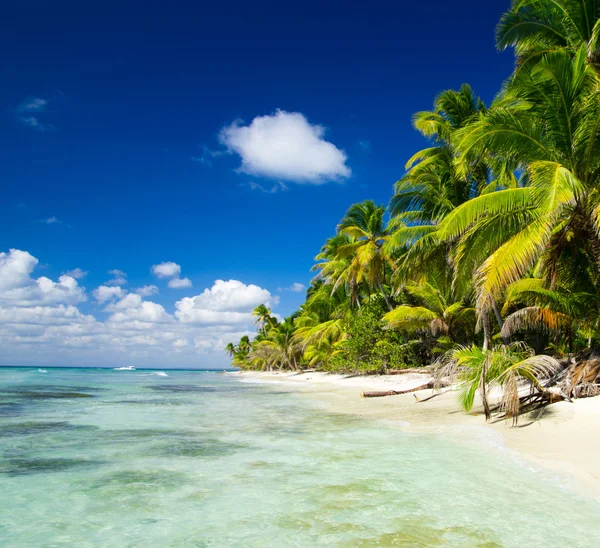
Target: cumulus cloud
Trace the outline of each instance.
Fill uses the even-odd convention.
[[[109,301],[116,299],[121,298],[125,295],[126,291],[118,286],[100,286],[93,290],[92,294],[96,300],[99,304],[103,304]]]
[[[69,276],[76,279],[82,279],[86,276],[87,276],[88,272],[83,270],[82,269],[77,267],[77,268],[64,272],[64,275]]]
[[[201,294],[192,298],[196,309],[206,309],[216,311],[246,311],[251,312],[258,304],[274,305],[278,303],[279,298],[271,294],[268,290],[252,284],[247,285],[237,280],[216,280],[213,286],[204,290]]]
[[[163,263],[153,265],[151,268],[152,273],[159,278],[166,278],[178,276],[181,274],[181,267],[179,264],[172,262],[161,262]]]
[[[159,288],[155,285],[146,285],[141,287],[140,287],[135,290],[136,293],[144,297],[150,296],[159,293]]]
[[[26,251],[12,250],[0,254],[0,339],[2,343],[1,364],[53,365],[59,363],[70,365],[107,365],[125,363],[166,367],[209,365],[223,367],[230,364],[222,349],[228,342],[238,340],[243,334],[254,334],[252,308],[261,301],[273,306],[278,300],[266,289],[236,280],[218,281],[197,296],[177,300],[172,314],[161,304],[146,299],[155,289],[139,288],[134,292],[128,292],[122,286],[104,285],[95,288],[91,293],[106,315],[99,318],[81,311],[77,305],[87,298],[84,288],[78,286],[76,277],[83,273],[75,269],[59,277],[57,281],[46,277],[32,278],[32,274],[39,260]],[[198,354],[208,356],[199,361]]]
[[[348,178],[351,174],[350,168],[346,165],[347,157],[343,151],[330,142],[324,139],[325,130],[323,126],[311,124],[304,115],[298,112],[288,112],[278,109],[273,115],[258,116],[248,125],[244,125],[240,122],[235,122],[221,130],[219,139],[229,152],[239,155],[242,161],[239,171],[248,174],[300,183],[320,184],[328,181]]]
[[[8,303],[18,306],[27,306],[35,304],[54,304],[58,303],[75,304],[85,301],[86,297],[84,289],[79,286],[76,279],[67,275],[60,276],[58,283],[45,276],[33,279],[30,275],[38,264],[38,260],[26,251],[12,249],[7,253],[0,253],[0,303]]]
[[[192,283],[187,277],[185,278],[173,278],[169,280],[168,284],[167,284],[169,288],[172,288],[179,289],[192,287]]]
[[[186,277],[181,279],[181,266],[174,262],[169,261],[156,264],[151,267],[151,272],[160,279],[170,278],[167,284],[169,288],[180,289],[192,287],[192,283],[190,279]]]
[[[105,285],[111,286],[121,286],[127,284],[127,274],[119,269],[108,270],[108,274],[112,276],[112,278],[105,282]]]

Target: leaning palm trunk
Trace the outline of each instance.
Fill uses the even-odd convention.
[[[381,293],[389,310],[392,311],[394,308],[390,300],[380,279],[378,279],[378,286]]]
[[[465,411],[470,411],[474,403],[476,392],[479,392],[486,420],[491,419],[492,409],[488,400],[490,386],[495,386],[501,391],[502,397],[497,408],[504,411],[504,418],[512,418],[515,425],[521,410],[521,405],[536,399],[548,403],[561,400],[563,396],[550,393],[541,382],[551,378],[561,367],[557,360],[549,356],[541,355],[533,355],[533,351],[521,343],[506,346],[502,345],[492,349],[482,349],[476,346],[466,347],[459,347],[449,353],[440,362],[438,368],[438,378],[443,375],[457,378],[459,382],[459,400]],[[519,396],[519,385],[523,388],[529,386],[530,394],[526,396]]]

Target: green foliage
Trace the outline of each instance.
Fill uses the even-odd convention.
[[[400,369],[421,364],[414,344],[407,341],[399,331],[387,329],[381,319],[387,309],[383,298],[378,297],[365,304],[357,313],[352,315],[346,325],[347,340],[343,344],[341,350],[329,366],[328,370],[345,371],[372,372],[383,372],[387,369]]]
[[[528,383],[535,389],[556,363],[546,356],[533,356],[528,346],[560,356],[600,343],[600,2],[577,0],[514,0],[497,27],[498,48],[514,47],[517,62],[514,71],[488,108],[466,83],[458,90],[444,90],[435,99],[432,110],[414,114],[413,127],[430,141],[430,146],[413,154],[394,187],[389,209],[368,200],[350,206],[332,237],[327,240],[316,257],[315,275],[305,301],[293,316],[280,324],[264,304],[254,310],[258,334],[252,343],[247,337],[225,348],[236,366],[258,369],[314,367],[331,371],[375,372],[429,363],[443,354],[448,368],[456,370],[462,383],[461,403],[471,410],[477,390],[485,396],[488,386],[496,386],[504,393],[506,414],[518,413],[517,383]]]

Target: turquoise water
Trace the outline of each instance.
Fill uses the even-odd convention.
[[[564,489],[553,477],[533,470],[510,455],[489,447],[459,443],[439,435],[411,434],[381,422],[330,413],[273,385],[254,385],[214,373],[170,371],[166,377],[143,371],[23,369],[0,368],[0,546],[145,546],[419,546],[600,546],[600,505]]]

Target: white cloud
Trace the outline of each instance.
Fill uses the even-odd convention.
[[[93,290],[92,294],[96,300],[99,304],[103,304],[114,299],[118,299],[123,297],[127,291],[118,286],[100,286]]]
[[[277,110],[273,115],[258,116],[246,127],[238,121],[222,129],[219,138],[229,151],[239,155],[242,163],[239,169],[241,172],[264,177],[304,183],[320,184],[328,181],[346,178],[351,175],[351,170],[346,164],[347,156],[343,151],[324,139],[325,130],[323,126],[310,124],[302,113]]]
[[[159,288],[155,285],[146,285],[141,287],[140,287],[135,290],[136,293],[144,297],[150,296],[159,293]]]
[[[76,279],[82,279],[86,276],[87,276],[88,272],[83,270],[82,269],[77,267],[77,268],[64,272],[64,275],[72,277]]]
[[[171,288],[179,289],[192,287],[192,283],[187,277],[185,278],[174,278],[170,279],[168,283],[168,287]]]
[[[194,302],[195,309],[206,309],[216,311],[244,311],[251,312],[254,308],[260,304],[274,305],[278,303],[279,298],[273,295],[267,290],[252,284],[247,285],[237,280],[216,280],[212,288],[204,290],[202,294],[191,298]]]
[[[125,310],[133,308],[139,308],[142,303],[142,298],[139,294],[133,293],[129,293],[124,295],[120,300],[109,305],[104,310],[111,312],[115,312],[121,310]]]
[[[108,270],[108,274],[112,276],[112,278],[105,282],[105,285],[111,285],[116,286],[127,285],[127,274],[119,269],[114,269],[109,271]]]
[[[297,292],[301,292],[305,290],[305,285],[297,282],[294,282],[291,286],[282,288],[280,288],[280,290],[285,291]]]
[[[85,323],[94,323],[94,316],[84,315],[74,306],[70,305],[66,306],[61,304],[56,306],[6,307],[0,307],[0,324],[6,323],[27,324],[62,324]]]
[[[167,313],[164,307],[156,303],[148,301],[141,301],[140,295],[129,294],[120,302],[107,308],[118,310],[108,318],[107,322],[143,322],[152,324],[169,323],[174,322],[173,317]],[[139,297],[139,303],[134,299],[127,301],[129,297]]]
[[[54,304],[59,303],[76,304],[86,300],[85,290],[81,288],[73,277],[66,275],[60,276],[57,283],[45,276],[33,279],[30,275],[38,264],[38,260],[26,251],[12,249],[7,253],[0,253],[0,303],[12,304],[16,306],[29,306],[39,304]]]
[[[151,268],[152,273],[159,278],[166,278],[178,276],[181,274],[181,267],[179,264],[172,262],[161,262],[163,263],[153,265]]]
[[[276,304],[277,300],[267,289],[233,280],[227,282],[218,280],[199,295],[177,300],[172,314],[161,304],[145,300],[151,290],[139,288],[134,292],[128,292],[120,286],[101,285],[90,292],[108,315],[98,318],[82,312],[77,305],[87,298],[84,288],[79,286],[75,276],[81,277],[83,271],[75,269],[55,281],[47,277],[31,278],[39,260],[26,251],[12,250],[0,254],[0,340],[2,344],[0,364],[54,365],[58,363],[68,365],[105,365],[128,363],[136,365],[158,365],[166,367],[212,365],[223,368],[231,363],[223,351],[226,342],[237,341],[244,334],[252,335],[255,331],[251,310],[257,303]],[[207,355],[202,360],[198,359],[199,354]]]

